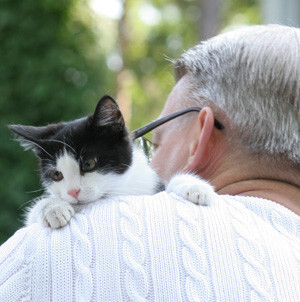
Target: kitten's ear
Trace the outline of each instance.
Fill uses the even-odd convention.
[[[125,122],[121,112],[115,100],[111,97],[107,95],[104,95],[99,101],[96,107],[93,117],[92,125],[96,127],[109,126],[117,126],[118,129],[123,129],[125,124]]]
[[[21,145],[22,146],[23,146],[25,150],[29,150],[30,149],[39,154],[41,150],[42,151],[45,151],[42,146],[44,141],[46,140],[58,131],[62,126],[62,124],[53,124],[51,125],[40,127],[20,125],[8,125],[8,128],[12,131],[17,134],[19,138],[18,139]]]

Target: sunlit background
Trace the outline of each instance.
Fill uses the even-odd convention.
[[[1,139],[0,150],[0,244],[22,226],[22,214],[32,199],[41,194],[37,160],[31,152],[24,152],[4,125],[14,123],[40,125],[74,119],[92,112],[98,99],[107,92],[117,99],[130,129],[138,127],[154,119],[159,113],[169,92],[174,84],[173,76],[172,61],[184,51],[199,41],[235,27],[266,23],[277,23],[300,27],[300,0],[141,0],[62,0],[58,1],[46,0],[1,0],[0,5],[0,132]]]

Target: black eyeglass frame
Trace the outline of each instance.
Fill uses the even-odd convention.
[[[188,107],[175,112],[171,114],[151,122],[131,132],[132,139],[134,140],[142,136],[151,131],[157,127],[175,118],[185,114],[185,113],[192,112],[199,112],[203,109],[199,107]],[[217,120],[215,118],[214,122],[214,126],[219,130],[223,130],[225,128],[224,125]]]

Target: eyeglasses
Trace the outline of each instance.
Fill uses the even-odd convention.
[[[188,108],[182,109],[171,114],[151,122],[131,132],[132,139],[136,141],[136,145],[143,150],[146,156],[151,160],[154,150],[155,149],[153,143],[149,140],[142,136],[151,131],[157,127],[165,123],[189,112],[199,112],[203,109],[199,107],[190,107]],[[225,128],[223,124],[222,125],[219,121],[215,119],[214,121],[214,125],[218,130],[222,130]]]

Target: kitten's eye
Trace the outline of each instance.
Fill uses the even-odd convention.
[[[97,160],[95,157],[94,159],[90,159],[84,160],[83,159],[81,169],[84,171],[90,171],[94,169],[96,165],[97,161]]]
[[[56,170],[52,170],[50,173],[50,178],[51,176],[52,180],[57,181],[59,181],[63,179],[63,175],[62,172]]]

